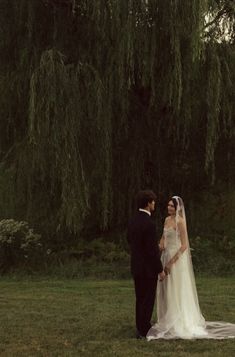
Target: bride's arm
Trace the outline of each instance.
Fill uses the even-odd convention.
[[[181,246],[179,250],[177,252],[170,260],[167,264],[165,268],[165,272],[168,273],[169,273],[171,268],[173,264],[175,264],[180,257],[187,248],[187,233],[185,223],[180,221],[178,224],[178,230],[181,242]]]
[[[164,240],[165,241],[164,233],[161,238],[159,243],[159,247],[160,251],[163,251],[165,248]]]
[[[159,243],[159,248],[161,253],[165,248],[165,243],[164,230],[163,233]],[[167,221],[167,216],[164,222],[164,228]]]

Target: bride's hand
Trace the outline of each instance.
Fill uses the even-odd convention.
[[[170,267],[166,265],[164,269],[165,274],[168,275],[170,274]]]

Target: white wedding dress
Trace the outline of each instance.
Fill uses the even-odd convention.
[[[166,339],[172,339],[179,338],[186,339],[205,338],[214,339],[235,338],[235,324],[224,322],[207,322],[202,315],[200,310],[194,276],[190,252],[190,248],[188,243],[188,248],[182,254],[177,261],[173,264],[169,275],[165,278],[163,282],[158,281],[157,292],[157,310],[158,322],[148,331],[147,338],[148,341],[161,338]],[[181,247],[181,242],[178,231],[171,227],[164,229],[164,244],[165,248],[162,254],[161,260],[164,268]],[[186,223],[184,208],[183,208],[183,214]],[[182,203],[181,201],[181,218],[182,216]]]

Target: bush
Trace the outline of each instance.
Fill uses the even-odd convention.
[[[75,247],[63,251],[57,252],[50,252],[48,257],[48,261],[57,261],[62,264],[71,260],[76,260],[82,262],[95,263],[118,263],[120,262],[125,263],[129,263],[130,256],[121,245],[113,242],[107,242],[101,238],[99,239],[95,239],[92,241],[88,242],[84,240],[79,241]]]
[[[48,250],[46,257],[46,270],[48,274],[69,278],[78,278],[91,277],[96,278],[100,277],[107,278],[130,278],[130,256],[121,243],[107,241],[101,238],[90,241],[82,240],[78,241],[74,247],[58,251]]]
[[[130,256],[125,245],[125,241],[113,242],[101,238],[90,241],[82,240],[78,241],[74,247],[63,251],[52,251],[47,257],[47,273],[73,278],[93,277],[94,278],[130,278]],[[212,276],[225,275],[233,273],[235,268],[234,263],[234,239],[232,235],[230,237],[213,234],[212,236],[190,237],[191,252],[195,273],[203,274],[207,274]]]
[[[234,235],[230,235],[230,237],[213,234],[212,236],[202,237],[198,236],[190,240],[191,247],[192,251],[191,251],[194,268],[195,271],[201,273],[201,272],[210,274],[211,275],[220,275],[229,274],[234,272],[235,266],[234,258],[235,254],[235,242]]]
[[[1,272],[8,272],[20,267],[34,267],[38,263],[41,256],[42,251],[41,236],[33,232],[33,229],[29,228],[28,223],[23,221],[16,221],[12,219],[5,219],[0,221],[0,268]]]

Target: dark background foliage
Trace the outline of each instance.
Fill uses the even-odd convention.
[[[118,232],[124,232],[129,217],[135,209],[134,198],[139,189],[152,188],[159,198],[156,216],[159,237],[168,197],[177,193],[184,199],[187,212],[190,234],[205,241],[214,241],[218,235],[226,246],[235,240],[234,216],[235,212],[235,139],[235,94],[234,1],[184,0],[180,1],[106,0],[89,1],[81,0],[1,0],[0,9],[0,217],[26,221],[43,235],[44,246],[59,250],[76,246],[79,240],[91,240],[100,236],[117,243]]]

